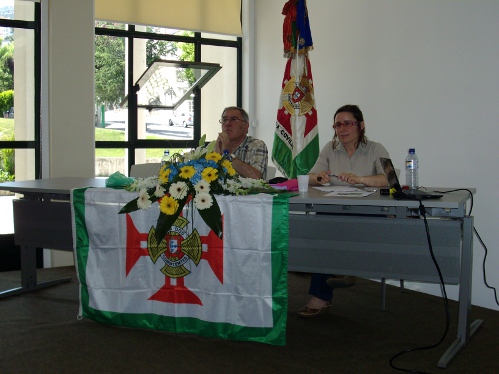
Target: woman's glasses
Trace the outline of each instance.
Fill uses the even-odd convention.
[[[338,129],[342,127],[348,128],[354,126],[358,124],[358,122],[346,121],[342,122],[338,122],[333,124],[333,129]]]

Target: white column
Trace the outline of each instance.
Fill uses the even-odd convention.
[[[94,12],[93,1],[68,0],[42,0],[42,71],[42,123],[43,177],[65,177],[72,176],[93,177],[95,173],[94,108]],[[72,252],[52,251],[45,251],[44,258],[45,266],[61,266],[74,264]]]
[[[46,19],[49,23],[42,26],[48,37],[48,45],[42,46],[46,58],[42,59],[49,65],[44,67],[46,73],[47,97],[42,97],[42,102],[47,101],[47,107],[42,107],[48,112],[41,115],[48,123],[42,123],[42,127],[50,129],[46,139],[42,139],[42,144],[48,148],[48,170],[44,170],[44,177],[59,177],[76,176],[91,177],[95,176],[94,111],[94,12],[93,1],[67,0],[46,0],[48,3]]]

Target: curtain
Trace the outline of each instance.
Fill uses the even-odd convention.
[[[95,19],[100,20],[178,29],[238,36],[242,36],[241,19],[241,0],[95,0]]]

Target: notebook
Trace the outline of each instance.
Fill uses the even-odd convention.
[[[386,178],[387,177],[390,187],[395,189],[394,198],[401,200],[414,200],[433,199],[437,199],[442,197],[444,195],[431,193],[427,191],[419,190],[402,190],[402,189],[397,176],[393,165],[391,159],[385,158],[380,158],[380,161],[383,167]]]

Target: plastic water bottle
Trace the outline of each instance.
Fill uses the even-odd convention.
[[[418,164],[418,158],[415,152],[415,148],[410,148],[407,156],[405,165],[406,173],[406,185],[411,189],[416,189],[419,187]]]
[[[164,149],[164,154],[161,160],[161,168],[162,168],[166,165],[169,160],[169,155],[170,153],[168,149],[166,149],[165,151]]]

